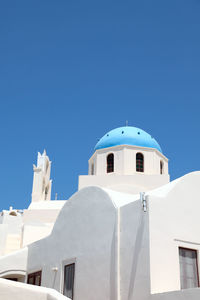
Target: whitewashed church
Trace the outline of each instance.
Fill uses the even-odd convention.
[[[46,153],[38,154],[37,165],[33,167],[33,181],[32,200],[27,210],[20,211],[11,207],[9,211],[3,210],[0,217],[0,300],[12,299],[19,300],[54,300],[58,299],[89,300],[200,300],[199,278],[200,258],[200,172],[193,172],[171,182],[168,171],[168,160],[156,140],[142,129],[127,126],[114,129],[104,135],[99,141],[95,147],[94,153],[89,160],[89,168],[88,175],[79,176],[79,190],[68,200],[51,200],[51,181],[50,177],[51,163]]]

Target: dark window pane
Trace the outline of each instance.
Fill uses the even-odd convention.
[[[108,155],[107,158],[107,173],[115,172],[114,171],[114,154],[112,153]]]
[[[92,162],[91,169],[91,175],[94,175],[94,164]]]
[[[28,275],[28,278],[27,283],[29,284],[36,285],[40,286],[41,284],[41,277],[42,271],[37,271],[39,272],[32,273]]]
[[[196,250],[181,248],[179,248],[180,271],[181,283],[181,289],[191,288],[198,287],[199,285],[198,276],[197,257],[197,252]]]
[[[35,278],[35,285],[40,286],[40,279],[41,279],[40,275],[37,275]]]
[[[142,153],[137,153],[136,156],[136,171],[139,172],[144,172],[144,158]]]
[[[73,299],[73,295],[74,281],[75,266],[74,262],[73,264],[67,265],[65,266],[64,271],[64,289],[63,294],[68,297],[68,298]]]
[[[29,277],[28,282],[28,284],[34,284],[34,277]]]
[[[160,161],[160,174],[163,174],[163,163],[164,162]]]

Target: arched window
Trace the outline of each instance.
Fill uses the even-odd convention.
[[[91,175],[94,175],[94,163],[92,163],[91,166]]]
[[[114,171],[114,154],[112,153],[108,155],[107,158],[107,173],[115,172]]]
[[[12,216],[17,216],[17,212],[16,211],[12,211],[8,214]]]
[[[46,164],[46,174],[47,172],[49,167],[49,163],[47,159]]]
[[[48,192],[49,188],[48,185],[45,189],[45,200],[47,200]]]
[[[163,173],[164,169],[163,161],[160,161],[160,174],[161,174],[165,173],[164,172]]]
[[[142,153],[137,153],[136,156],[136,171],[139,172],[144,172],[144,157]]]

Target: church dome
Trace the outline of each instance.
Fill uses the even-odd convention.
[[[143,130],[139,128],[128,126],[124,126],[126,127],[120,127],[112,130],[105,134],[98,142],[95,147],[95,150],[111,147],[121,145],[130,145],[142,147],[152,148],[156,149],[162,153],[162,152],[161,148],[157,142],[153,137]]]

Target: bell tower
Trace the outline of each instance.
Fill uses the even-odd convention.
[[[89,160],[89,175],[79,177],[79,189],[88,186],[98,186],[112,189],[117,191],[135,194],[152,190],[161,186],[169,182],[168,163],[167,157],[163,154],[160,146],[156,140],[149,134],[142,129],[130,126],[115,128],[114,129],[105,134],[98,142],[95,147],[95,152]]]
[[[48,157],[45,150],[44,151],[42,155],[39,151],[38,153],[37,164],[37,166],[33,165],[33,173],[34,171],[33,179],[32,198],[32,202],[47,201],[51,200],[51,192],[52,180],[50,180],[51,162]]]

